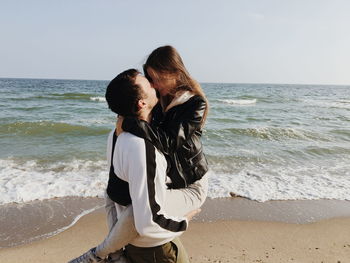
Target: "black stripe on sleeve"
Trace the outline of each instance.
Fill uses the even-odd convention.
[[[160,205],[156,202],[155,197],[155,185],[154,181],[156,173],[156,160],[155,147],[148,141],[144,139],[146,148],[146,155],[147,177],[147,181],[149,200],[150,206],[151,208],[153,221],[163,228],[170,231],[175,232],[185,231],[187,227],[187,223],[185,219],[179,222],[174,220],[165,218],[164,215],[158,213],[160,210]]]

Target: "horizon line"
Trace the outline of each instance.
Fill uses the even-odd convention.
[[[270,85],[304,85],[311,86],[315,85],[324,86],[350,86],[350,84],[337,84],[331,83],[333,84],[327,83],[329,84],[311,83],[289,83],[269,82],[206,82],[198,81],[199,83],[206,84],[251,84],[255,85],[259,84]],[[75,78],[77,79],[71,78],[48,78],[28,77],[0,77],[0,79],[19,79],[40,80],[58,80],[79,81],[110,81],[112,80],[102,79],[83,79]]]

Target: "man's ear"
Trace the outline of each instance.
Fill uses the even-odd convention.
[[[138,102],[138,109],[140,110],[144,108],[146,104],[144,101],[145,100],[140,99]]]

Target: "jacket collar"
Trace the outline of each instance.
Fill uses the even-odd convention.
[[[170,110],[172,108],[178,105],[182,104],[186,102],[195,95],[189,91],[178,91],[175,95],[174,99],[172,100],[168,106],[167,106],[164,111],[164,101],[162,100],[160,100],[160,102],[164,112],[166,112]]]

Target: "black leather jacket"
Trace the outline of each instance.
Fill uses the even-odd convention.
[[[167,174],[171,179],[173,183],[168,186],[171,188],[182,188],[202,178],[208,170],[208,164],[204,154],[202,144],[200,139],[202,134],[201,123],[206,106],[206,102],[201,96],[195,95],[182,104],[175,106],[169,109],[164,116],[160,104],[154,107],[151,124],[135,118],[126,117],[123,122],[122,129],[135,135],[151,141],[165,156],[168,162],[168,169]]]

